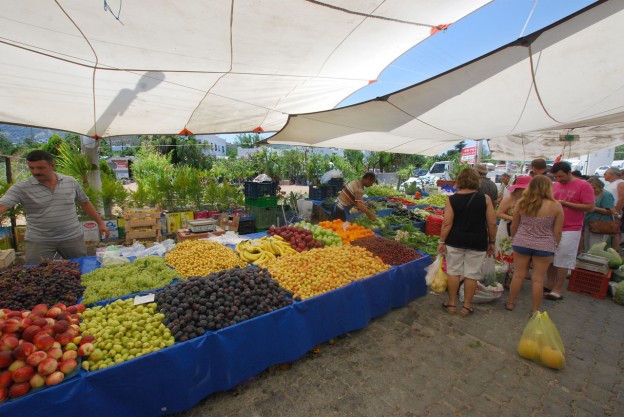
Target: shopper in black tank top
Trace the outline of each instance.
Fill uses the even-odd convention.
[[[464,303],[461,309],[461,314],[465,316],[473,314],[472,302],[477,286],[477,281],[482,278],[481,267],[486,254],[493,255],[496,235],[496,218],[494,208],[490,197],[478,191],[480,180],[479,174],[472,168],[465,168],[459,174],[456,181],[457,193],[447,199],[444,219],[440,236],[438,253],[446,253],[448,281],[448,301],[442,304],[449,314],[455,313],[457,296],[461,278],[464,277]]]

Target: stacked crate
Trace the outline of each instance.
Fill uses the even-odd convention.
[[[337,196],[342,190],[344,183],[344,178],[331,178],[327,183],[320,186],[309,186],[309,199],[314,200],[324,200],[327,198],[333,198]]]
[[[277,182],[245,182],[244,194],[245,196],[245,204],[247,212],[251,214],[255,220],[255,226],[258,231],[263,231],[276,223],[277,211]]]
[[[141,239],[154,239],[157,241],[161,241],[161,224],[160,220],[161,214],[160,206],[158,205],[154,208],[142,209],[126,208],[124,211],[126,244],[131,244],[134,240]]]

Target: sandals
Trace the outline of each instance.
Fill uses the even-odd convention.
[[[504,305],[505,309],[508,311],[513,311],[515,306],[514,303],[510,303],[509,301],[506,301]]]
[[[456,307],[457,306],[448,304],[446,301],[442,303],[442,308],[444,308],[447,312],[449,314],[454,314],[456,311]]]
[[[563,299],[563,296],[555,292],[552,292],[552,291],[544,295],[544,298],[555,301],[558,301]]]
[[[463,317],[466,317],[474,313],[474,309],[469,307],[463,306],[462,307],[460,313]]]

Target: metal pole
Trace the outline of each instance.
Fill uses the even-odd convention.
[[[14,210],[12,209],[10,212],[11,236],[13,246],[17,251],[16,230],[16,219]],[[12,171],[10,157],[6,156],[5,159],[5,165],[7,181],[9,184],[13,181],[12,176]]]

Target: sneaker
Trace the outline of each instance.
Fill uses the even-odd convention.
[[[544,298],[555,301],[558,301],[563,299],[563,296],[552,291],[544,295]]]

